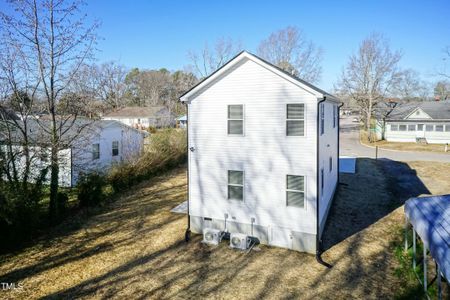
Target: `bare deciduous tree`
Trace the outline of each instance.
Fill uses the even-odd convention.
[[[406,69],[401,72],[399,79],[395,86],[393,88],[392,96],[400,98],[407,101],[416,100],[427,100],[430,96],[430,90],[428,85],[425,81],[421,80],[420,75],[417,71],[410,69]]]
[[[343,69],[341,77],[339,81],[339,89],[354,100],[361,110],[366,129],[370,130],[370,121],[376,105],[383,100],[391,93],[401,79],[401,72],[398,65],[402,55],[399,51],[392,51],[387,40],[381,34],[372,34],[361,42],[358,52],[350,56],[347,66]]]
[[[206,42],[203,49],[199,53],[194,51],[188,51],[188,58],[191,62],[191,67],[199,78],[201,79],[206,77],[221,67],[241,51],[242,47],[241,43],[237,41],[234,41],[230,38],[222,38],[217,40],[211,49]]]
[[[93,54],[96,38],[95,31],[97,23],[87,26],[86,16],[80,11],[83,2],[78,0],[73,1],[63,0],[10,0],[10,5],[15,14],[0,13],[2,24],[2,37],[6,45],[21,54],[20,59],[20,75],[14,81],[19,82],[26,80],[30,82],[29,86],[36,87],[37,96],[42,98],[45,103],[45,111],[49,116],[49,120],[41,124],[42,130],[46,133],[50,146],[50,203],[49,210],[51,221],[55,220],[58,215],[57,207],[58,179],[59,173],[58,152],[71,142],[63,137],[68,133],[75,122],[78,114],[64,111],[58,111],[58,103],[62,96],[76,76],[80,68]]]
[[[322,57],[322,49],[315,46],[313,42],[307,39],[306,35],[298,28],[289,26],[273,33],[266,39],[261,42],[257,52],[259,56],[276,65],[282,69],[308,82],[315,83],[320,80],[322,69],[321,65]]]

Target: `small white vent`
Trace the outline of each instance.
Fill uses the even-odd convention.
[[[221,235],[221,231],[216,229],[209,228],[205,228],[203,231],[203,243],[205,243],[211,245],[217,245],[220,243]]]
[[[251,239],[247,235],[239,233],[231,233],[230,238],[230,247],[232,248],[244,250],[248,249],[250,245],[251,241]]]

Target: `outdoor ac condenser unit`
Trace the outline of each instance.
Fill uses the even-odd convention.
[[[249,248],[251,241],[251,239],[246,234],[236,233],[231,233],[230,238],[230,247],[242,250],[245,250]]]
[[[220,243],[221,237],[221,231],[216,229],[209,228],[205,228],[203,231],[203,243],[205,243],[211,245],[217,245]]]

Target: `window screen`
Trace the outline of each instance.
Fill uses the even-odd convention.
[[[408,131],[415,131],[416,129],[416,125],[412,124],[409,124],[408,127]]]
[[[286,192],[287,202],[287,206],[301,207],[302,209],[304,206],[304,201],[305,181],[304,176],[301,176],[287,175],[287,187]]]
[[[228,105],[228,134],[233,135],[243,135],[243,105]]]
[[[423,131],[423,126],[425,125],[421,124],[418,124],[417,127],[417,131]]]
[[[398,131],[398,125],[396,124],[391,124],[391,131]]]
[[[445,125],[445,130],[446,132],[450,132],[450,124],[446,124],[448,125]]]
[[[119,142],[117,141],[113,141],[112,144],[112,156],[118,156],[119,152]]]
[[[228,173],[228,199],[231,200],[243,200],[244,194],[244,172],[242,171],[237,171],[229,170]]]
[[[443,132],[444,130],[444,126],[442,125],[435,125],[435,131],[438,132]]]
[[[406,131],[407,129],[407,125],[399,125],[399,131]]]
[[[287,136],[304,136],[304,132],[305,122],[304,118],[305,114],[305,109],[304,104],[287,104],[287,111],[286,132]]]
[[[433,131],[434,127],[433,125],[426,125],[425,129],[427,129],[425,130],[429,132]]]
[[[329,159],[329,171],[331,172],[333,168],[333,161],[331,156]]]
[[[96,160],[94,159],[99,159],[100,157],[100,144],[97,143],[92,145],[92,151],[93,159]]]

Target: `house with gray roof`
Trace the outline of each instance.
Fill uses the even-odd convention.
[[[443,144],[450,143],[450,101],[426,101],[422,102],[411,102],[399,105],[382,116],[378,116],[379,126],[383,127],[384,139],[393,142],[423,142],[435,144]]]
[[[134,128],[145,130],[151,127],[159,128],[166,127],[174,127],[176,123],[176,115],[171,112],[170,110],[163,106],[153,106],[149,107],[125,107],[116,111],[114,111],[102,117],[102,119],[107,120],[115,120],[123,123]]]

